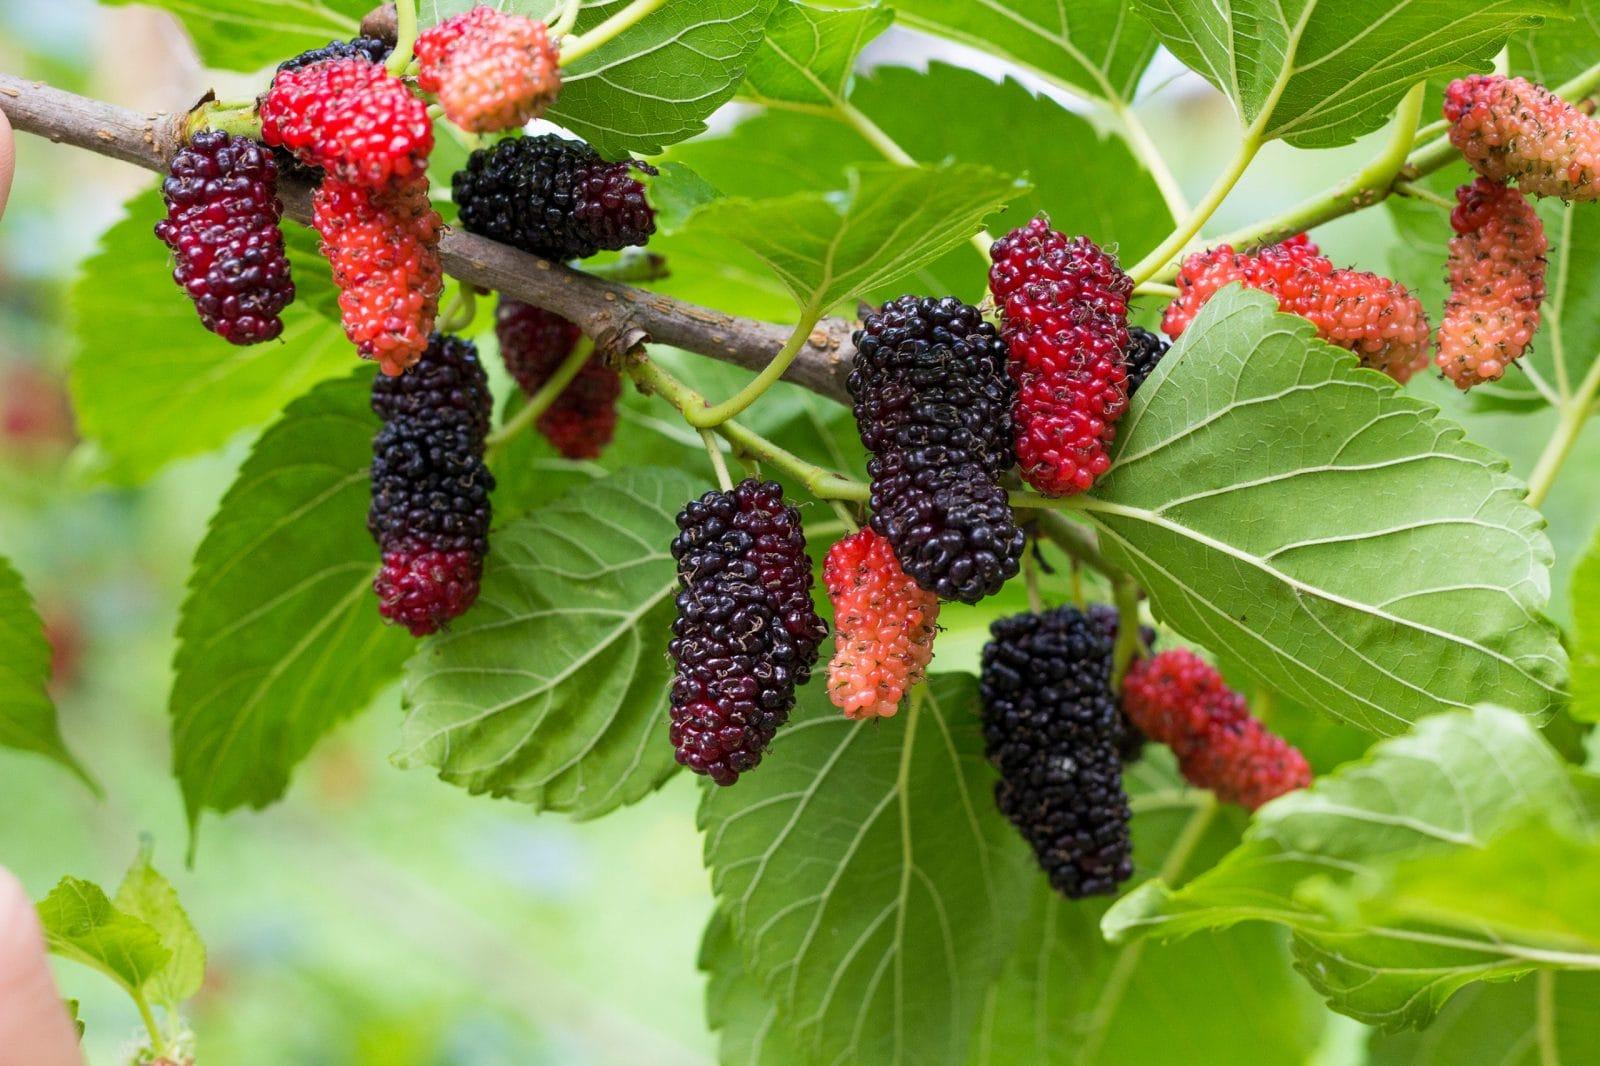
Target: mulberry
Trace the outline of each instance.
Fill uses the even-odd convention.
[[[1509,78],[1497,75],[1472,75],[1452,82],[1445,93],[1444,116],[1451,124],[1448,138],[1480,175],[1499,182],[1514,180],[1523,191],[1539,196],[1553,196],[1574,202],[1600,199],[1600,124],[1545,88],[1519,77]]]
[[[383,64],[393,50],[389,43],[374,37],[358,37],[347,41],[331,41],[328,45],[309,50],[278,64],[277,71],[298,71],[319,61],[358,58],[373,64]]]
[[[1130,399],[1153,371],[1170,348],[1169,344],[1157,334],[1136,326],[1130,326],[1128,330],[1129,336],[1129,345],[1125,353],[1125,366],[1128,395]]]
[[[1245,697],[1229,689],[1215,669],[1186,649],[1175,649],[1133,663],[1122,686],[1122,709],[1132,723],[1146,735],[1172,748],[1184,778],[1197,787],[1210,789],[1223,801],[1255,809],[1282,794],[1309,785],[1312,773],[1302,753],[1266,728],[1250,714]]]
[[[1352,351],[1366,367],[1381,371],[1402,384],[1427,364],[1431,329],[1422,304],[1401,285],[1373,273],[1337,268],[1302,234],[1252,254],[1235,252],[1228,244],[1189,256],[1175,280],[1180,293],[1163,314],[1162,330],[1175,340],[1216,291],[1233,282],[1273,295],[1282,311],[1308,318],[1323,339]]]
[[[382,186],[394,180],[422,176],[433,145],[433,131],[423,103],[381,65],[359,58],[321,60],[302,67],[278,72],[260,107],[263,140],[270,145],[287,149],[304,165],[319,168],[340,181],[369,186]]]
[[[1010,371],[1018,386],[1013,416],[1017,455],[1022,478],[1047,496],[1070,495],[1087,489],[1110,465],[1109,448],[1127,404],[1127,382],[1123,354],[1128,347],[1127,302],[1134,285],[1112,257],[1083,236],[1069,239],[1038,217],[1000,240],[991,247],[990,289],[1002,313],[1002,334],[1010,349]]]
[[[680,531],[671,546],[680,586],[669,651],[677,670],[672,690],[670,734],[678,762],[727,786],[758,764],[767,745],[794,705],[796,687],[807,682],[828,629],[811,604],[812,571],[799,514],[785,504],[779,484],[748,479],[728,491],[712,491],[686,505],[676,519]]]
[[[1458,205],[1451,214],[1451,225],[1458,235],[1449,244],[1449,276],[1451,288],[1438,338],[1437,366],[1461,389],[1498,378],[1526,351],[1540,323],[1540,306],[1545,295],[1545,257],[1547,242],[1542,223],[1532,205],[1515,189],[1483,177],[1457,189]]]
[[[872,529],[888,540],[905,571],[921,589],[972,604],[996,591],[1019,570],[1024,537],[995,478],[1013,462],[1009,414],[1013,387],[1005,372],[1005,345],[976,310],[950,297],[939,299],[903,296],[866,317],[854,337],[856,352],[848,385],[862,442],[873,455],[867,466],[871,480]]]
[[[364,358],[376,360],[385,374],[397,375],[423,355],[437,314],[444,274],[437,250],[443,221],[430,204],[426,176],[419,174],[381,190],[349,184],[329,176],[313,196],[313,224],[322,239],[321,247],[331,266],[345,332]]]
[[[938,597],[919,588],[903,571],[888,541],[869,527],[836,542],[825,559],[823,578],[834,612],[837,645],[829,668],[829,698],[848,718],[893,717],[905,693],[921,681],[931,657],[939,609]]]
[[[382,552],[382,568],[374,585],[383,617],[407,627],[416,636],[431,634],[468,609],[477,598],[491,517],[489,496],[495,482],[483,459],[491,402],[485,376],[474,346],[461,339],[435,334],[424,356],[411,371],[398,377],[375,376],[371,406],[385,422],[374,441],[368,528]]]
[[[201,131],[175,155],[162,188],[168,217],[155,225],[155,234],[175,253],[174,279],[192,299],[205,328],[236,345],[250,345],[278,337],[282,331],[281,311],[293,300],[295,292],[279,222],[283,210],[276,193],[277,167],[271,153],[256,142],[217,131]]]
[[[537,419],[535,426],[566,459],[596,459],[612,440],[618,420],[617,403],[623,389],[620,375],[595,354],[584,363],[577,374]],[[497,309],[496,329],[507,370],[529,397],[538,392],[574,350],[582,333],[577,326],[559,315],[502,296]]]
[[[541,115],[555,101],[560,89],[559,55],[542,22],[481,5],[443,22],[420,34],[415,45],[419,88],[437,95],[448,119],[467,132],[484,133],[516,128]]]
[[[1052,886],[1069,898],[1111,893],[1132,874],[1129,804],[1121,782],[1118,712],[1110,687],[1114,638],[1088,615],[1068,605],[1042,614],[1023,614],[995,621],[981,660],[982,725],[988,757],[1001,775],[996,785],[996,804],[1032,847]]]
[[[464,229],[548,259],[563,260],[588,257],[603,249],[614,250],[645,243],[655,229],[654,213],[646,199],[643,186],[630,174],[634,170],[654,175],[655,168],[634,161],[606,162],[587,144],[553,135],[509,139],[472,153],[465,168],[454,174],[453,193]]]

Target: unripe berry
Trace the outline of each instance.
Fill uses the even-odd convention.
[[[903,571],[888,541],[869,527],[836,542],[825,559],[823,575],[835,618],[836,648],[829,669],[828,691],[831,700],[848,718],[893,717],[906,693],[922,680],[931,655],[939,609],[938,597],[919,588]]]
[[[1472,75],[1452,82],[1445,93],[1444,116],[1450,121],[1449,140],[1481,175],[1499,182],[1514,180],[1523,191],[1538,196],[1553,196],[1574,202],[1600,199],[1600,124],[1545,88],[1520,77],[1510,78],[1498,75]]]
[[[484,133],[516,128],[541,115],[555,101],[560,89],[559,55],[541,21],[480,6],[448,19],[420,34],[415,44],[419,88],[436,94],[448,119],[467,132]]]
[[[1540,307],[1545,294],[1545,254],[1548,246],[1542,223],[1533,206],[1515,189],[1483,177],[1457,189],[1458,205],[1452,213],[1450,222],[1458,235],[1449,244],[1449,275],[1451,287],[1438,337],[1437,366],[1461,389],[1498,378],[1527,350],[1540,323]]]

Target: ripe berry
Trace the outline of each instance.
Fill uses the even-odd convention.
[[[1129,804],[1122,786],[1118,744],[1122,731],[1110,685],[1114,639],[1105,626],[1073,607],[1065,606],[1040,614],[1023,614],[995,621],[981,661],[982,723],[988,757],[1000,773],[995,792],[999,808],[1028,842],[1052,885],[1070,899],[1111,892],[1132,874]]]
[[[731,490],[710,492],[686,505],[676,518],[680,532],[671,545],[680,586],[669,651],[677,667],[671,698],[671,737],[679,763],[726,786],[758,764],[767,745],[794,705],[796,687],[808,680],[827,628],[811,604],[812,570],[798,513],[784,503],[780,485],[748,478]]]
[[[380,187],[394,180],[423,175],[434,138],[425,105],[381,65],[359,58],[321,60],[297,69],[280,70],[260,106],[263,140],[270,145],[287,149],[304,165],[320,168],[343,182]]]
[[[283,327],[280,314],[296,295],[279,223],[282,207],[277,197],[277,168],[271,152],[256,142],[219,131],[200,131],[175,155],[162,188],[168,216],[155,225],[155,233],[175,254],[174,278],[194,302],[204,327],[236,345],[249,345],[279,337]]]
[[[603,249],[616,250],[645,243],[655,229],[654,213],[646,199],[643,186],[630,175],[633,170],[654,175],[655,168],[634,161],[606,162],[589,145],[552,134],[508,139],[472,153],[465,168],[454,175],[453,192],[463,228],[545,258],[559,260],[588,257]]]
[[[1451,225],[1458,235],[1449,244],[1449,275],[1451,287],[1438,337],[1437,365],[1461,390],[1497,378],[1526,351],[1540,323],[1540,306],[1545,295],[1545,253],[1548,246],[1542,223],[1532,205],[1515,189],[1483,177],[1457,189],[1458,205],[1451,214]]]
[[[1450,123],[1449,140],[1481,175],[1499,182],[1514,180],[1525,193],[1582,201],[1600,199],[1600,124],[1545,88],[1519,77],[1509,78],[1498,75],[1472,75],[1452,82],[1445,93],[1444,116]]]
[[[1254,810],[1277,796],[1311,784],[1311,771],[1301,752],[1267,729],[1250,714],[1246,698],[1228,688],[1216,670],[1187,649],[1175,649],[1133,663],[1122,685],[1122,709],[1134,725],[1151,738],[1171,746],[1185,779],[1195,786],[1212,790],[1220,800]]]
[[[825,559],[823,578],[834,612],[837,645],[829,669],[828,691],[831,701],[850,719],[894,716],[905,693],[921,681],[931,657],[939,608],[938,597],[922,590],[903,572],[888,541],[870,529],[863,529],[835,543]]]
[[[397,377],[375,376],[371,404],[385,423],[375,439],[368,527],[382,553],[382,569],[374,585],[383,617],[406,626],[416,637],[432,633],[468,609],[477,597],[491,516],[489,496],[495,481],[482,460],[491,404],[486,378],[474,347],[464,340],[435,334],[422,360],[410,371]]]
[[[328,176],[313,196],[313,224],[322,239],[321,247],[332,268],[345,332],[364,358],[376,360],[385,374],[397,375],[417,361],[428,345],[444,280],[438,249],[442,220],[429,201],[426,175],[418,174],[380,190],[352,184]]]
[[[1127,407],[1127,386],[1123,355],[1128,346],[1127,301],[1134,285],[1112,257],[1084,237],[1070,238],[1051,229],[1043,218],[1037,218],[998,241],[991,247],[990,289],[1002,313],[1003,335],[1010,349],[1010,372],[1019,387],[1013,413],[1018,464],[1024,480],[1048,496],[1070,495],[1086,489],[1110,467],[1109,447],[1115,436],[1115,426]]]
[[[436,93],[448,119],[467,132],[486,133],[518,127],[539,116],[555,101],[560,89],[559,55],[541,22],[481,5],[422,32],[415,43],[419,87],[426,92]]]
[[[324,60],[360,58],[374,64],[384,64],[392,51],[392,44],[374,37],[358,37],[346,41],[332,40],[328,45],[309,50],[278,64],[277,71],[298,70]]]
[[[590,357],[567,386],[538,417],[534,425],[566,459],[596,459],[612,439],[618,419],[617,404],[622,388],[621,376],[597,354]],[[497,309],[496,331],[507,370],[529,397],[537,393],[572,353],[582,333],[576,325],[554,313],[502,296]]]
[[[854,337],[856,352],[848,385],[862,442],[873,454],[867,468],[872,481],[872,528],[888,540],[905,571],[921,589],[972,604],[992,593],[1018,572],[1024,537],[995,478],[1012,463],[1009,414],[1012,386],[1006,375],[1004,344],[976,310],[951,297],[939,299],[904,296],[867,315]]]
[[[1125,369],[1127,377],[1127,392],[1130,399],[1153,371],[1170,348],[1168,342],[1156,334],[1136,326],[1130,326],[1128,330],[1129,336],[1129,345],[1125,353]]]
[[[1403,383],[1426,365],[1431,330],[1422,304],[1401,285],[1372,273],[1336,268],[1303,234],[1253,253],[1240,253],[1225,245],[1189,256],[1175,280],[1180,293],[1163,314],[1162,330],[1175,340],[1216,291],[1233,282],[1273,295],[1282,311],[1308,318],[1323,339],[1354,352],[1365,365]]]

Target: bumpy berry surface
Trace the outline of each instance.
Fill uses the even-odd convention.
[[[270,145],[287,149],[304,165],[323,169],[330,176],[346,182],[374,186],[424,173],[434,137],[425,104],[381,65],[359,58],[323,60],[277,73],[260,106],[263,140]]]
[[[374,442],[368,527],[382,553],[383,565],[374,585],[383,617],[406,626],[416,636],[432,633],[469,608],[477,597],[491,516],[489,496],[495,481],[483,461],[484,444],[492,406],[487,381],[473,345],[457,338],[435,335],[422,360],[410,371],[398,377],[376,376],[373,386],[372,407],[385,422]]]
[[[888,541],[868,527],[840,540],[830,549],[824,563],[824,582],[834,611],[836,642],[829,668],[828,695],[848,718],[889,717],[895,715],[905,694],[922,680],[932,652],[939,609],[938,597],[919,588],[903,571]]]
[[[536,420],[536,427],[566,459],[596,459],[611,441],[618,421],[617,403],[622,391],[621,376],[595,354]],[[496,329],[507,370],[529,397],[539,391],[572,352],[582,333],[576,325],[552,312],[502,296],[497,309]]]
[[[313,196],[313,224],[322,239],[321,247],[331,266],[345,332],[363,357],[377,361],[385,374],[398,374],[418,360],[428,345],[443,284],[443,271],[437,250],[443,221],[430,204],[426,176],[418,174],[379,190],[328,177]]]
[[[783,502],[781,485],[748,478],[729,491],[712,491],[686,505],[676,519],[680,530],[671,547],[680,585],[669,651],[677,670],[671,694],[671,736],[678,762],[724,786],[753,768],[794,705],[796,687],[808,680],[827,630],[811,602],[812,571],[799,514]]]
[[[279,64],[276,70],[299,70],[318,62],[329,60],[358,58],[374,64],[385,63],[393,48],[389,43],[374,37],[358,37],[345,41],[331,41],[328,45],[306,51]]]
[[[1130,326],[1128,330],[1129,336],[1129,345],[1125,355],[1126,387],[1130,399],[1151,374],[1170,348],[1168,342],[1158,335],[1137,326]]]
[[[415,46],[419,88],[437,94],[447,118],[466,131],[482,133],[516,128],[541,115],[554,102],[560,90],[559,55],[542,22],[481,5],[420,33]]]
[[[1267,729],[1250,714],[1246,698],[1228,688],[1217,670],[1186,649],[1175,649],[1133,663],[1122,685],[1122,709],[1131,721],[1150,738],[1172,747],[1184,777],[1194,786],[1211,789],[1222,800],[1253,810],[1284,793],[1310,785],[1312,771],[1300,751]]]
[[[1600,124],[1545,88],[1520,77],[1510,78],[1498,75],[1472,75],[1452,82],[1445,93],[1444,116],[1450,123],[1449,140],[1481,175],[1499,182],[1514,180],[1524,192],[1570,200],[1593,200],[1600,197]]]
[[[1071,238],[1051,229],[1045,219],[1037,218],[998,241],[991,247],[990,289],[1002,313],[1002,334],[1010,349],[1010,371],[1018,386],[1013,415],[1018,466],[1024,479],[1044,494],[1058,496],[1082,492],[1110,467],[1109,449],[1128,400],[1123,354],[1128,345],[1127,302],[1134,285],[1112,257],[1084,237]]]
[[[995,476],[1012,464],[1009,408],[1014,389],[1005,371],[1005,345],[975,309],[949,297],[940,299],[903,296],[866,317],[854,337],[856,351],[848,385],[862,442],[872,454],[867,467],[872,481],[872,528],[889,541],[906,573],[923,589],[945,598],[971,603],[991,594],[1018,572],[1024,539]]]
[[[1282,310],[1309,319],[1323,339],[1352,351],[1364,364],[1403,383],[1428,364],[1430,326],[1422,304],[1401,285],[1369,272],[1335,268],[1303,234],[1253,253],[1239,253],[1227,245],[1191,255],[1182,266],[1175,282],[1181,293],[1165,311],[1161,328],[1170,337],[1177,338],[1216,291],[1234,282],[1273,295]]]
[[[587,144],[553,135],[509,139],[471,154],[466,167],[454,174],[453,193],[464,229],[556,261],[588,257],[603,249],[616,250],[645,243],[655,229],[654,211],[647,202],[643,187],[632,175],[633,170],[654,174],[652,166],[632,161],[606,162]]]
[[[155,225],[155,233],[175,254],[174,278],[193,301],[204,327],[238,346],[274,339],[282,333],[281,311],[293,300],[295,292],[279,223],[282,208],[277,196],[277,167],[271,152],[254,141],[218,131],[200,131],[175,156],[162,188],[168,216]]]
[[[1438,336],[1437,366],[1463,391],[1481,382],[1496,380],[1527,350],[1540,323],[1540,307],[1545,294],[1545,254],[1548,246],[1542,222],[1531,204],[1517,190],[1484,177],[1457,189],[1458,204],[1450,218],[1457,235],[1449,244],[1449,276],[1451,288]]]
[[[983,653],[981,678],[982,722],[988,757],[1001,774],[995,790],[998,807],[1027,840],[1054,888],[1070,898],[1112,893],[1131,873],[1130,809],[1121,781],[1118,712],[1110,687],[1114,639],[1091,618],[1070,605],[1041,614],[1023,614],[995,621]]]

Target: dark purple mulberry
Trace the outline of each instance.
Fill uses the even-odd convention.
[[[591,356],[572,380],[538,418],[535,426],[565,458],[577,460],[598,458],[613,437],[618,420],[617,403],[622,391],[621,376],[597,354]],[[497,309],[496,331],[507,370],[526,394],[534,396],[572,353],[582,333],[576,325],[555,313],[502,296]]]
[[[872,528],[889,540],[904,570],[923,590],[971,604],[992,593],[1018,572],[1024,537],[995,478],[1014,463],[1010,414],[1014,388],[1006,372],[1006,346],[975,309],[951,297],[939,299],[904,296],[865,317],[854,337],[856,353],[848,382],[860,437],[873,456],[867,467],[872,480]]]
[[[277,71],[299,70],[314,63],[330,59],[362,58],[374,64],[385,63],[392,50],[392,45],[374,37],[358,37],[345,41],[335,40],[324,46],[306,51],[277,65]]]
[[[467,341],[435,334],[422,360],[400,376],[375,375],[371,406],[386,422],[375,439],[368,527],[383,555],[383,566],[375,585],[384,617],[407,626],[417,637],[431,633],[469,608],[476,599],[491,518],[490,499],[495,480],[482,460],[492,400],[474,347]]]
[[[630,172],[657,173],[652,166],[634,161],[606,162],[594,149],[582,142],[551,134],[509,139],[472,153],[465,168],[453,175],[453,195],[464,229],[551,260],[567,260],[646,243],[655,229],[654,211],[647,202],[644,189]]]
[[[671,696],[671,737],[680,763],[722,785],[733,784],[741,773],[752,770],[794,705],[796,688],[808,680],[827,629],[811,602],[813,575],[799,514],[784,503],[780,484],[747,479],[728,491],[712,491],[686,505],[676,519],[680,530],[671,547],[681,589],[669,649],[677,668]]]
[[[175,156],[163,187],[168,217],[155,225],[155,233],[175,254],[174,278],[194,302],[204,327],[236,345],[249,345],[276,338],[282,333],[281,311],[293,300],[295,292],[279,222],[283,208],[277,197],[277,166],[270,151],[259,143],[221,131],[200,131]]]
[[[1126,385],[1127,393],[1130,398],[1154,370],[1170,348],[1170,344],[1161,336],[1137,326],[1128,326],[1129,344],[1125,352]]]
[[[1069,605],[1040,614],[1022,614],[995,621],[981,660],[982,722],[988,756],[1001,775],[996,785],[996,804],[1033,848],[1040,865],[1055,888],[1069,898],[1111,893],[1132,874],[1129,804],[1121,782],[1122,763],[1118,753],[1119,712],[1110,687],[1114,638],[1103,623]]]

